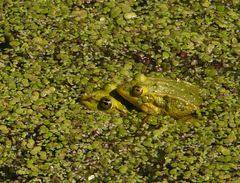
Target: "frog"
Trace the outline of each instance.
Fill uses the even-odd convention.
[[[117,113],[125,114],[128,113],[128,110],[125,105],[120,102],[122,101],[118,98],[118,94],[116,92],[117,85],[113,83],[105,85],[102,89],[93,92],[89,94],[86,93],[81,96],[80,99],[80,103],[92,110],[97,110],[112,114]]]
[[[177,119],[184,118],[191,116],[191,114],[199,108],[202,102],[202,99],[200,95],[200,90],[198,86],[182,80],[178,79],[176,80],[164,77],[149,77],[142,74],[137,74],[134,79],[130,81],[120,85],[116,89],[117,93],[130,103],[140,110],[148,114],[155,115],[169,115]]]

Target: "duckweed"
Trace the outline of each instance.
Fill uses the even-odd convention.
[[[240,20],[238,0],[226,1],[179,1],[175,0],[157,1],[109,0],[67,1],[63,2],[46,0],[32,1],[24,1],[2,0],[0,11],[0,70],[0,182],[157,182],[239,182],[239,131],[240,120],[239,79],[239,59],[240,47],[239,32]],[[149,116],[133,109],[128,115],[114,114],[107,114],[86,109],[78,102],[81,94],[91,92],[101,88],[108,83],[123,83],[137,73],[160,75],[176,78],[201,85],[204,102],[192,121],[179,121],[169,116]]]
[[[0,130],[2,134],[6,134],[9,133],[9,128],[8,130],[7,126],[4,125],[0,125]]]

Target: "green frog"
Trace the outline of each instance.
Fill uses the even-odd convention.
[[[109,113],[127,113],[128,111],[128,110],[125,105],[122,104],[120,99],[117,97],[119,97],[117,93],[116,94],[116,89],[117,85],[113,84],[108,84],[101,90],[99,90],[94,92],[90,94],[86,94],[82,96],[81,95],[80,102],[88,108],[94,110],[98,110],[103,111]]]
[[[146,113],[154,115],[159,114],[166,114],[176,118],[183,118],[192,114],[196,110],[197,110],[202,102],[202,100],[200,96],[200,92],[198,87],[185,81],[168,79],[163,77],[147,77],[143,74],[139,74],[131,81],[118,86],[116,90],[123,98],[132,104],[137,108],[142,111]]]
[[[132,104],[135,108],[148,114],[156,115],[159,114],[166,114],[176,118],[188,118],[196,110],[197,110],[202,102],[202,98],[200,96],[200,91],[198,86],[189,83],[184,81],[168,79],[163,77],[147,77],[142,74],[137,74],[133,80],[117,86],[116,84],[109,84],[105,86],[103,90],[96,91],[90,94],[86,94],[81,97],[81,103],[87,107],[93,110],[99,110],[104,111],[108,113],[114,113],[118,112],[126,114],[129,110],[129,105]]]

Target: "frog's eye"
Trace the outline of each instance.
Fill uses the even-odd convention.
[[[132,96],[138,97],[139,96],[143,93],[143,88],[140,86],[137,85],[133,86],[133,87],[131,92]]]
[[[105,97],[104,97],[100,99],[99,104],[99,108],[102,110],[107,110],[111,108],[112,106],[112,102],[109,98]]]

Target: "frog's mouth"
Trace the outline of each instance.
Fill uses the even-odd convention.
[[[97,110],[97,106],[96,104],[95,106],[93,102],[90,102],[86,100],[82,100],[81,103],[88,108],[91,109]]]
[[[163,109],[156,106],[151,103],[143,103],[140,107],[142,111],[147,112],[145,113],[153,115],[160,114],[167,114],[166,110]]]

